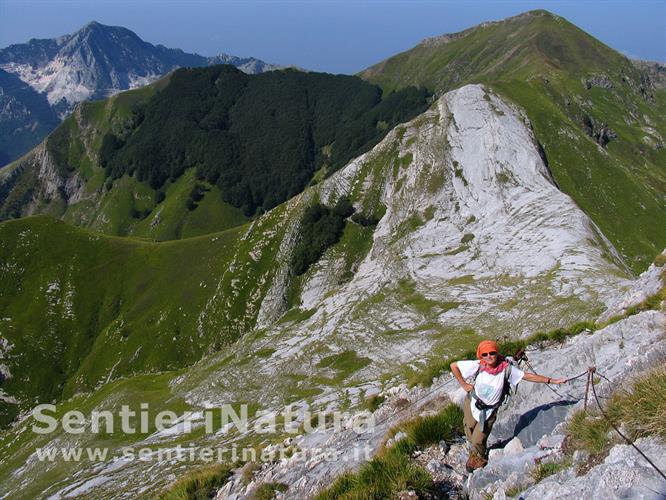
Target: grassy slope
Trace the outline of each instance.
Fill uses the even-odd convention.
[[[16,480],[12,477],[12,473],[28,463],[39,470],[39,474],[34,474],[31,481],[18,487],[16,498],[37,498],[48,488],[58,489],[59,482],[76,471],[90,465],[90,461],[84,458],[81,462],[59,460],[51,462],[33,464],[35,448],[46,447],[53,441],[64,447],[75,446],[107,447],[114,451],[123,446],[131,446],[143,439],[156,430],[152,419],[147,433],[128,434],[118,431],[120,423],[116,420],[113,434],[102,432],[98,434],[73,435],[63,432],[61,426],[54,434],[40,435],[29,430],[34,422],[30,419],[21,423],[17,432],[0,432],[0,495],[18,486]],[[151,411],[159,412],[165,410],[173,411],[180,415],[191,408],[180,397],[174,396],[169,388],[169,383],[179,373],[175,371],[169,373],[150,375],[139,375],[109,383],[93,393],[78,396],[56,406],[55,418],[61,419],[66,412],[73,410],[83,411],[87,416],[96,408],[108,409],[117,415],[123,405],[127,405],[132,411],[139,412],[141,403],[148,403]],[[136,420],[130,425],[136,425]]]
[[[641,272],[666,245],[666,207],[664,200],[666,189],[666,150],[654,147],[645,128],[654,128],[662,137],[666,136],[666,92],[655,89],[652,101],[646,101],[640,94],[641,75],[627,59],[563,19],[543,11],[535,12],[461,32],[448,41],[425,41],[412,49],[397,55],[362,72],[361,76],[389,90],[409,85],[426,85],[431,91],[444,92],[468,83],[486,83],[525,110],[546,153],[552,173],[559,186],[589,215],[618,249],[634,272]],[[604,150],[585,134],[581,125],[584,115],[609,126],[619,135]],[[582,83],[585,78],[604,73],[613,83],[613,89],[594,88],[587,90]]]
[[[427,498],[436,494],[437,487],[429,473],[411,460],[414,452],[443,441],[451,443],[463,434],[463,414],[461,408],[451,402],[443,409],[432,415],[418,417],[401,423],[390,431],[386,438],[394,438],[399,431],[406,435],[390,447],[384,447],[368,462],[362,465],[358,471],[345,473],[340,476],[327,488],[315,496],[315,500],[330,500],[344,498],[394,498],[406,490],[414,491],[417,498]]]
[[[134,106],[145,102],[168,84],[168,76],[151,85],[119,94],[107,100],[82,103],[75,113],[68,118],[46,140],[48,151],[55,157],[58,169],[65,173],[76,171],[85,183],[84,195],[80,201],[67,205],[59,198],[40,197],[40,204],[31,212],[51,215],[76,225],[113,235],[142,237],[160,241],[200,235],[220,231],[243,224],[247,219],[241,211],[224,202],[218,188],[202,183],[210,190],[194,210],[188,210],[186,203],[195,181],[193,170],[165,187],[166,200],[157,204],[157,192],[146,184],[139,182],[133,177],[125,176],[105,186],[106,176],[104,169],[98,166],[97,156],[104,135],[110,132],[122,137],[130,127]],[[15,187],[0,210],[0,218],[19,215],[11,211],[12,206],[21,206],[23,197],[31,193],[36,183],[33,169],[19,161],[10,167],[19,172]],[[150,213],[146,216],[138,215],[143,211]]]
[[[180,413],[194,409],[183,400],[182,388],[174,388],[174,380],[182,375],[209,374],[205,364],[188,366],[208,352],[215,352],[252,327],[258,306],[271,282],[271,273],[275,267],[277,244],[283,237],[284,222],[299,216],[307,203],[293,207],[281,206],[254,222],[252,231],[245,226],[212,235],[160,243],[97,234],[42,215],[0,223],[0,255],[1,259],[0,318],[9,318],[0,324],[0,331],[13,345],[8,362],[13,377],[1,386],[9,394],[21,398],[23,411],[38,402],[57,401],[58,417],[71,408],[89,414],[93,409],[102,408],[117,412],[124,403],[137,412],[141,403],[149,402],[151,413],[167,409]],[[19,487],[24,498],[58,490],[73,473],[91,465],[87,458],[81,463],[32,464],[34,449],[54,443],[64,446],[108,447],[116,453],[124,446],[132,446],[156,430],[152,424],[148,433],[69,436],[61,431],[41,437],[27,431],[32,422],[29,418],[15,429],[0,432],[0,483],[12,491]],[[370,228],[348,227],[339,246],[349,267],[367,251]],[[348,374],[358,369],[359,361],[350,350],[351,356],[331,356],[327,367],[321,368]],[[38,469],[29,485],[19,486],[11,474],[27,462]],[[169,440],[170,445],[204,439],[200,444],[210,445],[210,436],[194,435]],[[166,472],[161,481],[169,481]]]
[[[21,402],[21,409],[28,409],[32,403],[65,399],[82,390],[89,390],[109,380],[132,374],[176,369],[190,365],[207,353],[215,352],[254,328],[259,306],[279,269],[274,260],[288,222],[299,216],[307,203],[284,204],[251,223],[219,233],[193,237],[207,221],[191,216],[182,220],[176,229],[183,240],[152,242],[152,238],[172,238],[174,233],[157,233],[147,219],[134,226],[134,232],[145,236],[140,238],[106,236],[45,216],[29,217],[0,223],[0,332],[12,345],[7,363],[12,376],[1,385],[4,391]],[[373,230],[350,223],[335,251],[345,258],[341,281],[350,279],[358,262],[369,250]],[[167,189],[162,211],[174,210],[170,200],[179,198],[178,191],[189,192],[194,173],[190,171]],[[216,204],[209,202],[216,189],[212,186],[194,212],[215,216]],[[114,196],[129,196],[132,178],[125,177],[116,181],[128,189],[113,189]],[[16,412],[14,406],[1,403],[2,422],[12,419]],[[116,211],[123,203],[113,202]]]
[[[269,273],[280,232],[273,229],[278,238],[258,241],[256,237],[268,229],[272,218],[265,218],[255,237],[239,238],[241,231],[234,229],[213,235],[160,243],[98,235],[43,215],[0,223],[0,319],[0,332],[12,345],[7,362],[12,375],[1,388],[27,405],[32,401],[44,401],[66,397],[118,375],[179,368],[200,359],[204,353],[218,350],[252,327],[261,300],[270,282]],[[255,262],[250,251],[259,248],[263,251]],[[227,270],[233,263],[238,267],[233,277]]]

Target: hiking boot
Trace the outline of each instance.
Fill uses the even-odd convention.
[[[471,452],[468,460],[466,464],[466,468],[467,472],[471,473],[475,470],[486,466],[488,462],[485,458],[481,457],[478,453]]]

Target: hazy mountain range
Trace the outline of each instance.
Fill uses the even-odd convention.
[[[24,44],[15,44],[0,50],[0,68],[5,72],[13,74],[35,91],[19,89],[2,75],[0,98],[0,166],[16,158],[40,142],[80,101],[105,98],[121,91],[142,86],[179,67],[199,67],[220,64],[231,64],[252,75],[278,67],[253,58],[243,58],[222,54],[212,57],[206,57],[147,43],[127,28],[108,26],[92,21],[74,34],[51,39],[32,39]],[[44,109],[45,97],[51,109]]]

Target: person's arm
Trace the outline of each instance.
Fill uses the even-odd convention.
[[[566,378],[556,379],[532,373],[525,372],[523,376],[523,380],[537,383],[556,384],[564,384],[567,380]]]
[[[467,392],[472,391],[473,387],[471,384],[467,383],[463,377],[461,372],[457,364],[457,362],[453,362],[450,366],[452,372],[454,376],[457,380],[462,388]]]

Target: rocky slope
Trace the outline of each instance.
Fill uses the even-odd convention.
[[[666,163],[666,150],[663,146],[666,135],[666,92],[658,82],[659,67],[636,67],[633,62],[561,17],[543,10],[536,10],[499,21],[485,23],[455,34],[429,39],[362,72],[360,76],[389,90],[409,85],[422,85],[436,93],[443,93],[468,83],[484,82],[501,96],[517,104],[527,115],[558,187],[572,198],[602,230],[637,275],[641,273],[666,244],[666,180],[662,166]],[[631,224],[624,223],[631,216]]]
[[[573,463],[556,474],[538,482],[530,474],[537,464],[563,461],[564,428],[569,417],[584,405],[585,378],[579,378],[562,386],[522,383],[507,405],[502,408],[490,439],[490,464],[470,475],[465,470],[467,448],[465,443],[434,446],[416,453],[413,460],[427,469],[443,491],[452,497],[466,497],[476,500],[488,498],[624,498],[655,498],[666,488],[658,474],[629,445],[619,444],[611,449],[606,459],[582,475],[576,473],[576,468],[586,457],[581,453],[575,454]],[[358,433],[349,427],[344,432],[320,431],[296,436],[288,442],[304,455],[263,465],[247,482],[240,469],[218,492],[217,500],[251,498],[256,489],[263,483],[282,483],[290,486],[282,498],[309,498],[329,486],[332,480],[346,470],[353,470],[364,462],[353,454],[367,446],[376,451],[384,441],[389,429],[399,422],[440,409],[450,400],[462,404],[464,392],[452,376],[448,374],[435,379],[431,388],[408,389],[405,385],[384,388],[379,394],[387,399],[374,413],[376,425],[371,432]],[[606,396],[645,370],[655,366],[666,354],[666,311],[662,302],[660,310],[646,311],[620,320],[593,333],[583,333],[560,344],[533,347],[528,350],[530,365],[539,373],[573,377],[594,365],[608,380],[602,378],[595,388],[604,402]],[[666,284],[666,269],[653,265],[642,275],[631,292],[617,295],[609,311],[640,303],[636,290],[653,295],[653,288],[663,289]],[[655,438],[643,438],[636,444],[663,469],[666,465],[666,444]],[[326,448],[328,455],[307,452]],[[313,456],[304,462],[302,456]],[[413,498],[405,491],[405,498]]]
[[[629,494],[632,498],[654,498],[665,491],[663,480],[631,447],[623,443],[615,446],[603,463],[594,466],[581,478],[575,471],[577,463],[537,484],[525,475],[540,460],[547,462],[561,460],[564,424],[573,412],[582,408],[585,382],[583,378],[562,387],[558,394],[533,385],[520,389],[509,410],[504,412],[495,436],[505,441],[515,435],[518,440],[509,450],[495,454],[486,468],[473,474],[466,484],[471,498],[483,498],[486,493],[500,496],[510,489],[519,490],[522,498],[561,498],[565,496],[604,498],[622,498]],[[538,373],[561,373],[565,365],[569,376],[583,372],[588,366],[595,366],[600,374],[605,375],[595,387],[603,403],[610,393],[628,385],[631,380],[641,373],[658,365],[666,353],[666,309],[662,301],[658,310],[645,311],[614,323],[592,334],[574,338],[559,349],[530,353],[530,360]],[[636,292],[637,288],[649,296],[666,285],[666,270],[653,264],[638,280],[632,290],[619,297],[609,310],[613,312],[641,303],[644,299]],[[666,463],[666,444],[655,438],[643,438],[636,443],[662,470]],[[580,462],[586,458],[580,453],[573,462]],[[621,472],[630,469],[632,473]]]
[[[32,39],[28,43],[12,45],[0,50],[0,68],[16,76],[31,87],[36,93],[46,97],[53,111],[62,119],[69,114],[77,103],[87,100],[104,98],[122,91],[146,85],[178,67],[197,67],[218,64],[231,64],[248,73],[258,73],[271,70],[278,67],[253,58],[241,58],[225,54],[209,57],[186,53],[178,49],[169,49],[161,45],[155,46],[142,40],[134,33],[126,28],[106,26],[96,22],[91,22],[75,33],[52,39]],[[0,149],[8,158],[2,165],[16,158],[41,141],[58,123],[41,119],[41,128],[33,130],[29,145],[17,152],[8,148],[11,142],[7,134],[0,135]],[[39,107],[31,108],[27,111],[34,121],[40,117]],[[27,115],[21,126],[26,127],[30,122]],[[0,118],[6,117],[7,113],[1,112]]]
[[[425,114],[391,131],[379,145],[322,182],[238,230],[195,239],[200,248],[225,248],[210,264],[220,269],[201,281],[197,297],[205,302],[193,310],[179,308],[184,316],[195,318],[196,330],[159,334],[159,346],[139,334],[124,349],[137,349],[152,360],[186,341],[195,344],[214,332],[239,334],[236,342],[187,369],[144,378],[131,376],[133,367],[122,353],[115,354],[125,320],[121,318],[101,335],[94,350],[74,381],[95,380],[105,391],[80,395],[68,403],[86,409],[140,400],[148,383],[163,405],[191,409],[200,421],[203,410],[227,402],[251,401],[263,409],[278,410],[287,402],[312,411],[356,408],[370,395],[404,380],[404,371],[473,345],[480,336],[517,336],[595,318],[629,282],[630,276],[612,246],[571,199],[556,188],[523,112],[481,85],[470,85],[444,95]],[[193,464],[115,460],[77,464],[59,463],[45,467],[36,458],[36,447],[98,443],[94,434],[74,438],[59,432],[45,441],[25,434],[28,418],[4,436],[0,473],[7,494],[65,494],[84,491],[113,498],[131,492],[138,494],[170,482]],[[348,222],[341,240],[301,277],[294,276],[289,269],[303,211],[316,200],[332,206],[341,196],[348,196],[359,214],[380,220],[375,227]],[[119,453],[122,445],[195,443],[199,446],[266,442],[262,435],[184,435],[176,429],[164,434],[119,437],[113,453]],[[75,284],[63,275],[57,289],[69,292],[75,308],[80,299]],[[9,255],[8,280],[15,280],[20,262]],[[27,254],[35,235],[27,231],[20,254]],[[7,309],[8,326],[19,319]],[[23,277],[27,295],[34,289]],[[129,378],[111,382],[122,372]],[[165,242],[163,250],[179,248]],[[145,477],[155,477],[155,483],[146,484]],[[4,223],[18,228],[22,221]],[[215,242],[225,233],[226,243]],[[165,304],[163,314],[174,312]],[[189,240],[177,244],[184,250]],[[153,318],[162,317],[155,308]]]
[[[214,360],[209,366],[219,376],[235,381],[243,378],[242,360],[253,351],[272,347],[271,357],[256,363],[253,377],[258,389],[245,388],[244,394],[254,400],[270,403],[269,387],[282,392],[275,375],[289,371],[311,377],[327,358],[353,355],[359,362],[346,382],[379,378],[393,367],[409,364],[418,365],[461,342],[479,335],[523,335],[536,330],[570,324],[604,308],[617,287],[626,286],[628,274],[609,245],[579,209],[553,185],[522,114],[479,86],[467,86],[446,95],[421,117],[389,134],[377,148],[289,203],[281,224],[286,224],[277,259],[283,264],[275,270],[265,297],[257,313],[257,328],[262,329],[261,339],[232,348],[239,361],[220,365]],[[359,235],[366,241],[354,256],[352,237],[327,252],[303,277],[295,280],[286,269],[297,224],[293,217],[316,196],[328,205],[347,194],[361,213],[385,212],[374,231]],[[232,384],[211,390],[198,388],[185,377],[183,387],[192,386],[188,397],[201,403],[234,398]],[[323,393],[312,400],[314,405],[333,405],[342,395],[322,385]],[[274,325],[288,307],[294,308],[302,317]],[[349,392],[354,402],[359,399],[362,386]],[[307,384],[312,390],[314,378]]]

